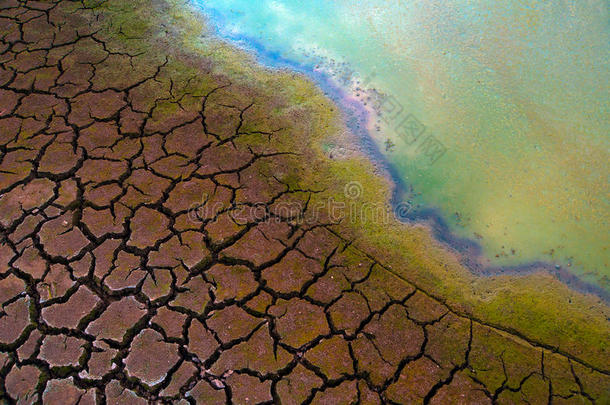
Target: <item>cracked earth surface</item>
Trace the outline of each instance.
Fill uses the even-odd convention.
[[[115,38],[129,36],[122,26],[113,25],[93,3],[0,0],[0,400],[9,404],[280,403],[288,404],[469,403],[608,403],[609,372],[460,315],[390,272],[379,261],[364,254],[330,230],[324,221],[296,221],[309,214],[308,197],[315,191],[297,189],[268,173],[280,173],[303,164],[294,151],[281,149],[273,140],[290,134],[290,118],[280,122],[264,118],[277,106],[261,98],[254,89],[208,70],[202,57],[200,77],[182,77],[169,67],[180,57],[136,46],[144,39],[129,38],[130,46],[120,46]],[[284,202],[298,202],[292,212],[277,208]],[[193,85],[205,80],[204,90]]]

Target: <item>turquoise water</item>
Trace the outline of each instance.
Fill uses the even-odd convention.
[[[368,132],[402,181],[414,188],[401,197],[419,206],[437,208],[454,234],[476,240],[482,247],[485,266],[517,266],[539,261],[555,264],[610,292],[610,271],[608,267],[609,222],[610,82],[610,35],[608,2],[599,0],[561,1],[516,0],[511,2],[454,0],[434,1],[299,1],[193,0],[207,14],[221,36],[278,60],[285,59],[326,74],[369,107],[378,107]]]

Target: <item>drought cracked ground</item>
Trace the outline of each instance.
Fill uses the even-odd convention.
[[[380,260],[367,256],[318,217],[303,221],[312,211],[307,202],[315,190],[299,189],[280,177],[306,164],[296,151],[282,148],[281,138],[294,136],[292,126],[299,114],[273,115],[280,107],[250,87],[212,69],[212,61],[160,47],[144,46],[146,39],[129,34],[147,15],[140,10],[110,12],[123,2],[47,2],[0,0],[0,364],[0,400],[6,403],[88,404],[189,403],[316,403],[320,404],[375,403],[608,403],[609,373],[541,342],[532,342],[459,313],[389,271]],[[198,75],[187,75],[189,62]],[[119,23],[120,12],[132,14]],[[163,1],[150,4],[163,10]]]

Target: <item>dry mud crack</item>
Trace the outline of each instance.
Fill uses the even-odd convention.
[[[208,62],[201,57],[199,77],[183,77],[175,67],[181,56],[145,46],[103,12],[116,1],[93,2],[0,0],[0,401],[8,404],[281,403],[285,404],[472,403],[604,403],[608,398],[609,374],[578,359],[461,315],[388,271],[382,262],[366,255],[330,230],[327,223],[295,221],[308,215],[308,197],[318,191],[297,189],[268,174],[303,165],[294,151],[275,146],[274,139],[290,135],[290,122],[267,120],[273,107],[253,89],[206,69]],[[275,209],[281,201],[298,201],[296,213]]]

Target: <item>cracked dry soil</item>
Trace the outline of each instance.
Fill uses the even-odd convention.
[[[309,190],[296,189],[268,174],[305,164],[293,151],[283,150],[274,140],[291,134],[289,118],[281,125],[266,118],[273,107],[255,89],[207,69],[212,61],[144,46],[145,38],[132,38],[95,6],[122,2],[23,1],[0,0],[0,402],[10,404],[268,403],[365,404],[393,403],[468,404],[605,403],[610,375],[582,361],[550,350],[456,313],[427,294],[386,271],[383,265],[331,231],[323,221],[303,224],[294,218],[307,215]],[[176,66],[193,57],[200,68],[198,77],[184,77]],[[301,201],[299,213],[277,212],[279,201]],[[266,215],[253,215],[245,207],[262,211]],[[205,92],[192,83],[206,81]]]

